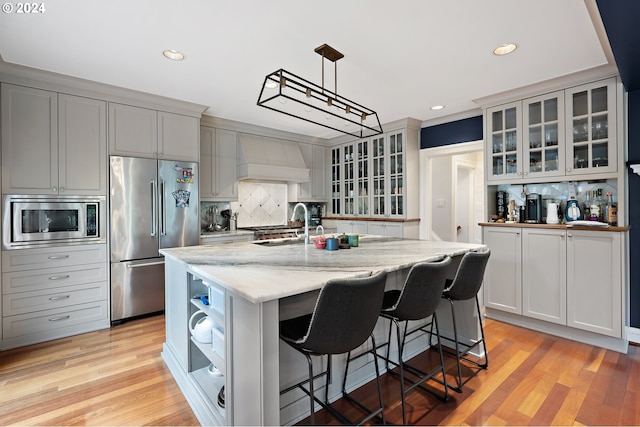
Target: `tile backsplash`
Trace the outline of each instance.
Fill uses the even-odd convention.
[[[229,203],[231,211],[238,213],[238,227],[262,226],[267,225],[287,225],[287,195],[288,189],[286,184],[282,183],[254,182],[244,182],[242,181],[238,183],[238,201]]]

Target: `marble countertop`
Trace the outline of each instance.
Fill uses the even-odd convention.
[[[197,246],[163,249],[159,251],[164,255],[178,261],[202,278],[217,284],[237,294],[253,303],[260,303],[319,289],[330,279],[365,276],[380,270],[393,271],[409,267],[418,262],[438,259],[442,255],[460,255],[471,249],[486,248],[482,245],[449,242],[388,238],[377,236],[360,236],[359,247],[329,251],[315,248],[313,244],[262,245],[251,242],[241,242],[215,246]]]

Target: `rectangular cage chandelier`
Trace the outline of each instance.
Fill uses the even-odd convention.
[[[325,43],[314,50],[322,56],[322,85],[320,86],[283,69],[272,72],[265,77],[259,97],[257,105],[275,111],[340,132],[360,138],[365,138],[383,133],[377,113],[370,109],[339,95],[337,91],[337,61],[345,56]],[[324,65],[325,59],[334,62],[335,74],[335,85],[334,92],[326,89],[324,83]]]

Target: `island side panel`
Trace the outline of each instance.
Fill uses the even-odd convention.
[[[254,304],[239,296],[231,294],[232,323],[231,366],[226,367],[232,372],[229,379],[232,383],[230,400],[233,410],[233,425],[280,425],[279,390],[279,353],[278,342],[279,338],[278,305],[277,300]]]

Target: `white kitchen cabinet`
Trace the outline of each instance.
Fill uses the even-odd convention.
[[[351,234],[369,234],[368,229],[368,221],[357,221],[341,220],[336,222],[337,228],[337,233],[340,234],[344,233]]]
[[[486,307],[517,314],[522,314],[522,259],[521,230],[516,228],[483,227],[483,242],[492,252],[485,272],[484,285],[484,302]]]
[[[523,159],[520,176],[526,178],[560,176],[564,175],[565,154],[564,145],[565,119],[564,92],[560,91],[523,100],[523,145],[522,149]]]
[[[2,189],[4,194],[106,195],[106,103],[102,101],[14,85],[2,84]]]
[[[623,282],[622,278],[623,250],[622,233],[598,231],[567,230],[567,324],[572,327],[619,338],[623,335],[622,329],[624,312],[623,307]]]
[[[22,346],[106,328],[110,326],[109,315],[106,244],[58,247],[2,251],[2,339],[0,345],[1,350]]]
[[[352,217],[405,219],[418,217],[419,147],[418,129],[408,123],[384,134],[331,148],[331,203],[332,213],[337,216]]]
[[[237,171],[236,167],[237,145],[237,132],[200,126],[200,199],[206,201],[237,201],[238,197],[237,188]]]
[[[566,230],[529,228],[523,228],[522,233],[522,293],[523,303],[522,314],[531,317],[546,321],[565,325],[567,318],[567,289],[566,285],[567,269],[567,253]]]
[[[198,139],[199,125],[199,118],[165,112],[129,105],[114,103],[109,103],[109,148],[110,154],[115,155],[189,161],[199,161],[199,143]]]
[[[617,147],[616,116],[616,80],[614,78],[592,83],[565,90],[566,96],[567,122],[566,131],[566,174],[570,176],[574,175],[613,172],[617,172]]]
[[[158,158],[187,161],[193,161],[197,162],[199,159],[199,118],[166,112],[158,111]]]
[[[290,202],[308,202],[325,201],[329,199],[328,194],[328,188],[327,171],[329,170],[328,161],[327,148],[320,145],[300,143],[299,147],[306,165],[310,171],[310,180],[307,182],[289,184],[288,189]]]
[[[592,179],[593,174],[614,174],[618,170],[617,101],[618,93],[616,79],[611,78],[485,109],[486,161],[487,181],[504,183],[515,182],[535,182],[540,179],[548,181],[556,177],[564,179]]]

